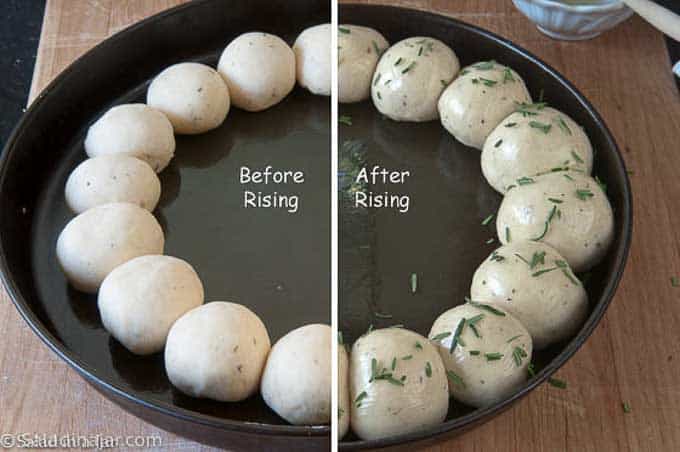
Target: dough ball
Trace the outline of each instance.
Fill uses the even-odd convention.
[[[160,255],[147,255],[132,259],[115,268],[103,281],[98,294],[98,305],[103,325],[108,332],[134,354],[145,355],[155,353],[163,349],[169,331],[174,322],[186,312],[202,304],[204,300],[204,291],[201,281],[192,266],[178,258]]]
[[[151,213],[134,204],[128,203],[111,203],[94,207],[78,215],[67,224],[59,235],[56,248],[57,258],[60,265],[71,285],[82,292],[95,293],[106,276],[116,267],[136,257],[149,254],[163,254],[164,238],[162,229]]]
[[[167,116],[177,134],[200,134],[216,128],[222,124],[228,113],[230,106],[230,94],[225,83],[217,72],[209,66],[199,63],[187,62],[173,65],[167,68],[154,78],[148,89],[147,96],[147,103],[161,111]]]
[[[249,32],[239,36],[228,45],[221,55],[218,66],[218,70],[228,85],[233,103],[236,107],[253,112],[264,110],[278,103],[288,95],[295,85],[296,73],[296,67],[295,54],[285,41],[275,35],[259,32]]]
[[[331,380],[332,376],[331,355],[331,346],[332,332],[330,326],[321,324],[311,324],[293,330],[277,341],[272,348],[262,377],[261,392],[263,399],[270,408],[287,421],[295,425],[311,425],[326,424],[330,422],[331,402]]]
[[[443,422],[448,410],[449,400],[447,377],[443,363],[436,349],[427,339],[416,333],[400,328],[386,328],[372,331],[358,339],[353,346],[350,358],[350,389],[352,404],[350,420],[352,429],[363,440],[377,439],[414,432]]]
[[[343,342],[339,340],[338,347],[338,363],[337,367],[338,375],[338,438],[341,439],[346,435],[349,429],[350,419],[350,404],[349,381],[349,360],[347,350]]]
[[[87,159],[75,168],[68,178],[65,188],[66,203],[73,212],[80,213],[99,205],[116,202],[125,202],[136,204],[149,211],[153,211],[157,205],[161,192],[161,186],[160,181],[153,169],[145,162],[139,159],[122,154],[110,154]]]
[[[301,86],[307,89],[314,94],[328,96],[331,94],[331,24],[322,24],[305,29],[298,37],[293,46],[293,50],[295,54],[297,83]]]
[[[542,242],[552,247],[564,257],[575,273],[580,273],[588,270],[601,261],[613,239],[614,226],[613,211],[606,195],[594,179],[581,173],[572,171],[567,172],[559,171],[524,179],[521,184],[508,191],[502,202],[497,215],[496,224],[500,243],[505,244],[511,241],[533,240]]]
[[[490,134],[484,144],[481,156],[482,171],[489,184],[500,193],[505,194],[508,188],[518,184],[518,179],[548,172],[555,168],[571,168],[590,174],[593,166],[593,152],[591,144],[583,129],[568,116],[557,110],[539,104],[520,106],[520,111],[512,113],[499,124]]]
[[[442,125],[459,141],[468,146],[481,149],[487,137],[496,126],[516,109],[518,103],[531,103],[531,98],[523,80],[516,72],[508,67],[492,61],[487,61],[474,64],[463,69],[455,80],[445,89],[438,102],[438,110]]]
[[[387,117],[397,121],[409,121],[420,122],[438,119],[437,103],[440,96],[446,87],[456,76],[459,70],[459,62],[455,53],[441,41],[425,37],[415,37],[403,40],[395,44],[386,51],[378,63],[372,82],[371,91],[373,102],[378,110]]]
[[[164,114],[153,108],[143,104],[123,104],[110,109],[89,128],[84,143],[85,150],[89,158],[107,154],[123,154],[144,160],[157,172],[162,171],[168,164],[174,155],[175,147],[175,141],[172,124]]]
[[[171,383],[182,392],[190,396],[231,402],[244,400],[257,391],[270,347],[270,340],[265,326],[257,315],[244,306],[235,303],[215,301],[195,308],[185,314],[176,321],[169,332],[165,349],[165,368]]]
[[[446,311],[436,319],[431,329],[429,336],[439,352],[449,375],[449,391],[455,399],[473,407],[485,407],[501,401],[514,393],[526,381],[527,369],[532,357],[532,342],[529,333],[517,319],[498,307],[491,307],[493,311],[483,308],[490,305],[474,305],[467,303]],[[451,350],[452,342],[460,329],[455,347]]]
[[[539,350],[552,344],[569,338],[575,334],[584,322],[588,312],[587,294],[579,280],[573,273],[563,257],[548,245],[539,242],[519,241],[500,247],[479,266],[473,277],[471,288],[471,296],[473,300],[481,300],[501,306],[515,317],[524,325],[531,335],[534,347]]]
[[[389,43],[379,32],[371,28],[354,25],[340,25],[338,32],[338,97],[340,103],[353,103],[369,99],[372,80],[378,61],[383,52],[389,47]]]

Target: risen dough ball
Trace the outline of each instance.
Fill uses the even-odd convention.
[[[502,244],[508,244],[508,237],[513,241],[531,240],[543,242],[551,246],[564,257],[575,272],[587,271],[602,259],[612,241],[614,224],[612,208],[606,195],[594,179],[581,173],[560,171],[526,179],[522,184],[509,190],[503,200],[499,209],[496,223],[499,239]]]
[[[375,72],[371,88],[372,99],[376,107],[381,113],[394,120],[419,122],[433,120],[438,117],[437,102],[444,89],[456,76],[459,70],[459,62],[455,53],[442,42],[432,38],[422,37],[404,39],[390,47],[380,59]]]
[[[66,203],[73,212],[81,213],[95,206],[115,202],[127,202],[136,204],[145,209],[150,211],[154,210],[159,199],[161,191],[161,184],[155,172],[146,162],[123,154],[113,154],[87,159],[75,168],[68,178],[65,188]]]
[[[103,281],[98,294],[98,305],[103,325],[109,333],[133,353],[143,355],[154,353],[163,349],[169,331],[173,323],[186,312],[202,304],[204,295],[202,283],[193,268],[187,262],[174,257],[159,255],[147,255],[135,258],[115,268]]]
[[[296,62],[296,70],[297,80],[300,86],[304,87],[314,94],[329,96],[331,92],[331,24],[322,24],[305,29],[298,37],[293,46]]]
[[[148,89],[147,96],[147,103],[161,111],[168,117],[176,134],[199,134],[213,129],[222,124],[226,117],[230,107],[230,95],[226,85],[218,73],[210,67],[199,63],[188,62],[173,65],[167,68],[154,78]]]
[[[471,288],[471,296],[473,300],[479,300],[500,305],[518,319],[527,329],[531,335],[535,348],[540,350],[554,343],[571,337],[579,328],[585,319],[588,309],[587,295],[580,281],[574,276],[565,259],[552,248],[540,242],[518,241],[499,248],[479,266],[473,277]]]
[[[369,98],[372,79],[379,58],[389,45],[386,39],[377,31],[367,27],[352,25],[340,25],[338,35],[338,97],[340,103],[350,103],[362,101]]]
[[[311,324],[293,330],[277,341],[272,348],[262,377],[261,390],[262,397],[268,406],[284,419],[295,425],[311,425],[326,424],[330,422],[331,402],[331,342],[332,332],[330,326],[321,324]]]
[[[514,70],[492,61],[475,63],[463,69],[460,74],[444,91],[438,102],[438,109],[442,125],[459,141],[468,146],[481,149],[488,135],[500,122],[517,108],[517,103],[531,103],[531,97],[522,79]]]
[[[96,292],[104,279],[113,269],[135,257],[150,254],[163,254],[164,238],[162,229],[152,214],[136,205],[128,203],[110,203],[91,208],[72,219],[64,228],[58,237],[56,249],[58,262],[72,286],[81,291],[91,293]]]
[[[296,64],[294,51],[280,38],[267,33],[257,32],[251,32],[240,35],[229,44],[221,55],[218,66],[218,70],[228,85],[233,104],[242,109],[253,112],[264,110],[278,103],[288,95],[295,85],[296,73]]]
[[[338,438],[341,439],[345,436],[349,429],[350,419],[350,409],[349,378],[349,362],[348,355],[345,345],[339,342],[338,347],[338,409]]]
[[[531,362],[532,350],[532,342],[529,333],[519,321],[503,310],[494,307],[495,313],[468,303],[446,311],[435,320],[429,336],[437,348],[447,370],[450,374],[449,391],[456,400],[475,407],[486,407],[502,400],[509,396],[521,386],[527,377],[527,366]],[[466,319],[455,348],[451,352],[451,345],[462,319]]]
[[[106,154],[123,154],[138,158],[145,161],[157,172],[162,171],[173,157],[175,148],[175,142],[172,125],[166,116],[159,111],[144,104],[125,104],[114,107],[109,110],[89,128],[84,143],[85,151],[90,158]]]
[[[383,438],[399,434],[406,434],[439,424],[445,419],[448,409],[448,387],[446,371],[439,355],[435,348],[427,339],[416,333],[400,328],[388,328],[373,331],[357,340],[353,346],[350,358],[350,389],[352,406],[350,420],[353,431],[361,438],[366,440]]]
[[[244,306],[233,303],[215,301],[195,308],[185,314],[176,321],[169,332],[165,349],[165,368],[171,383],[182,392],[190,396],[223,401],[240,401],[246,399],[257,391],[270,347],[270,340],[264,324],[254,313]]]
[[[554,109],[536,104],[538,106],[522,106],[520,112],[513,113],[503,120],[491,133],[484,144],[481,159],[482,172],[491,186],[503,195],[510,186],[518,184],[517,179],[547,172],[555,168],[568,168],[580,170],[590,174],[593,163],[593,152],[591,144],[583,129],[568,116]]]

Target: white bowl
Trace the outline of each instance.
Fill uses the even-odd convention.
[[[583,40],[592,38],[617,25],[631,16],[634,12],[619,0],[600,0],[596,3],[580,4],[573,4],[565,3],[554,0],[513,0],[514,5],[535,24],[540,31],[553,38],[563,40]]]

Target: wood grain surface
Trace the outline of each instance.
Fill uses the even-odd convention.
[[[569,383],[565,391],[545,384],[508,411],[475,430],[427,449],[433,451],[671,451],[680,448],[680,387],[675,383],[680,372],[680,288],[671,285],[671,276],[680,276],[680,158],[680,97],[670,71],[664,40],[658,32],[636,17],[594,40],[574,43],[554,41],[539,33],[507,0],[400,0],[387,3],[443,13],[491,30],[530,50],[560,71],[586,95],[602,115],[618,141],[631,174],[634,198],[634,240],[625,275],[606,317],[582,349],[557,375]],[[0,344],[0,433],[94,434],[111,435],[159,435],[162,441],[161,450],[211,450],[156,428],[124,412],[97,393],[44,346],[22,321],[3,290],[0,305],[0,327],[4,334]],[[32,98],[73,60],[106,37],[147,16],[177,4],[183,0],[48,0],[31,93]],[[628,403],[632,411],[624,413],[622,403]]]

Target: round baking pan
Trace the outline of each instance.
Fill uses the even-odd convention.
[[[498,241],[488,244],[487,239],[497,237],[493,222],[488,227],[480,224],[489,214],[496,213],[502,199],[485,181],[480,168],[480,151],[460,144],[436,121],[425,123],[398,123],[382,117],[370,102],[340,106],[340,114],[352,116],[352,126],[339,125],[340,254],[339,327],[350,344],[371,325],[376,328],[399,324],[427,336],[433,322],[443,312],[465,301],[475,269],[498,245]],[[598,324],[614,294],[624,268],[631,238],[632,210],[630,189],[623,161],[611,134],[595,109],[563,76],[531,54],[501,37],[451,18],[419,11],[383,6],[339,5],[340,23],[364,25],[377,29],[393,44],[406,37],[427,36],[440,39],[456,51],[462,66],[492,59],[513,68],[522,75],[535,99],[543,98],[552,106],[563,111],[584,127],[596,151],[594,174],[607,184],[607,192],[615,213],[615,236],[605,260],[592,271],[586,284],[590,302],[590,314],[577,335],[570,340],[534,354],[537,375],[509,398],[495,405],[476,410],[451,400],[448,417],[444,423],[422,431],[374,441],[362,441],[350,434],[339,444],[342,450],[383,447],[412,441],[435,440],[461,432],[498,414],[543,382],[578,350]],[[377,185],[368,189],[376,193],[407,194],[411,197],[408,213],[400,213],[395,209],[355,209],[351,199],[352,170],[374,164],[392,170],[410,170],[411,176],[401,185]],[[414,272],[417,276],[417,292],[412,293],[409,279]]]
[[[18,310],[38,336],[55,352],[104,395],[147,421],[199,441],[231,449],[292,448],[299,450],[328,449],[330,427],[291,426],[269,409],[258,394],[240,403],[222,403],[187,397],[172,388],[165,374],[162,353],[143,358],[129,353],[103,329],[94,297],[71,289],[57,266],[54,249],[59,232],[72,216],[64,202],[64,183],[71,170],[86,157],[82,141],[89,125],[114,104],[144,101],[147,83],[167,65],[184,61],[200,61],[214,66],[226,43],[245,31],[273,32],[291,43],[305,27],[329,21],[329,3],[312,0],[253,0],[234,2],[204,0],[181,6],[138,23],[98,45],[59,75],[30,107],[8,141],[0,165],[0,261],[4,282]],[[207,301],[224,300],[242,303],[258,314],[267,326],[272,342],[294,328],[312,322],[330,323],[330,100],[296,88],[282,103],[261,113],[249,113],[233,108],[221,128],[198,136],[177,136],[176,156],[161,174],[162,196],[155,214],[166,233],[166,254],[180,257],[193,264],[205,285]],[[306,183],[293,186],[240,185],[239,167],[262,169],[269,164],[279,170],[304,170]],[[297,214],[281,209],[243,209],[245,190],[300,195]]]

